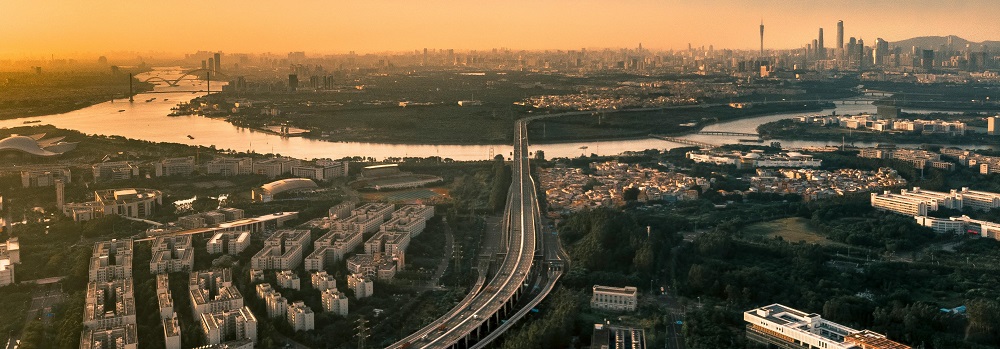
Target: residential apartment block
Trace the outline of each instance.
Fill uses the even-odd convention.
[[[154,163],[154,173],[156,177],[182,175],[189,175],[195,172],[197,168],[194,155],[188,157],[170,158],[163,159]]]
[[[322,292],[329,289],[337,289],[336,279],[325,271],[319,271],[311,274],[311,284],[313,288]]]
[[[315,329],[315,313],[301,301],[296,301],[296,302],[289,304],[287,310],[287,320],[294,331],[307,331]]]
[[[251,268],[264,270],[283,269],[295,269],[302,263],[304,251],[310,239],[310,230],[280,230],[275,232],[265,240],[264,247],[256,254],[251,258]]]
[[[270,318],[276,318],[286,316],[287,308],[287,300],[269,284],[265,283],[255,285],[256,292],[258,297],[265,302],[269,319]]]
[[[373,281],[363,275],[359,274],[353,274],[348,276],[347,283],[348,281],[348,287],[354,291],[355,297],[359,299],[371,296],[373,293]]]
[[[248,175],[253,173],[253,160],[249,158],[216,158],[205,165],[206,174],[215,175],[231,176],[240,175]]]
[[[336,290],[336,288],[322,290],[321,297],[324,311],[329,312],[343,316],[347,316],[349,311],[348,308],[348,299],[343,293]]]
[[[283,270],[275,272],[278,287],[283,288],[289,289],[300,290],[301,288],[300,278],[299,278],[298,274],[291,270]]]
[[[250,244],[250,232],[243,232],[220,232],[213,235],[206,243],[206,247],[209,254],[218,254],[223,253],[233,255],[241,254]]]
[[[65,183],[71,183],[72,178],[70,169],[63,167],[53,167],[51,168],[29,170],[25,170],[20,172],[22,187],[24,188],[35,187],[43,187],[55,185],[56,180],[61,180]]]
[[[189,279],[189,292],[194,315],[199,318],[202,314],[223,311],[237,310],[244,306],[243,298],[238,289],[232,285],[232,280],[231,269],[216,269],[204,271],[192,272]]]
[[[132,272],[133,240],[129,239],[103,241],[95,243],[90,261],[89,274],[89,281],[94,282],[104,282],[119,279],[131,278]]]
[[[84,329],[81,336],[80,349],[138,349],[138,339],[136,327],[133,323],[108,329]]]
[[[112,329],[126,325],[136,325],[136,314],[132,280],[130,276],[129,278],[103,282],[88,282],[84,311],[83,326],[90,330]]]
[[[128,161],[116,161],[112,162],[103,162],[95,164],[91,166],[93,177],[96,182],[119,180],[125,180],[140,176],[139,175],[139,167],[133,163]]]
[[[224,344],[230,342],[234,342],[239,345],[247,341],[255,343],[257,339],[257,329],[258,321],[248,307],[243,306],[232,310],[223,310],[207,313],[200,314],[201,329],[207,343],[211,345]]]
[[[194,250],[192,244],[192,239],[190,235],[179,235],[181,236],[159,237],[155,239],[152,245],[152,257],[150,261],[150,272],[154,274],[181,272],[190,272],[193,266],[194,256]]]

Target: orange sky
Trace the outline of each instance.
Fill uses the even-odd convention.
[[[877,36],[892,41],[916,36],[953,34],[975,41],[1000,39],[1000,1],[987,0],[949,1],[774,0],[694,1],[600,1],[586,0],[520,1],[371,0],[357,1],[273,1],[251,0],[150,1],[102,0],[75,1],[33,0],[0,0],[0,58],[36,58],[53,56],[94,56],[112,51],[159,52],[183,53],[204,50],[231,52],[272,52],[282,54],[292,50],[319,53],[401,51],[427,48],[484,49],[503,47],[518,49],[566,49],[643,46],[652,49],[686,48],[688,43],[723,48],[755,49],[758,44],[758,25],[763,16],[767,31],[764,46],[772,48],[799,48],[816,37],[818,27],[824,27],[826,47],[834,46],[837,19],[845,22],[845,37],[859,36],[872,43]]]

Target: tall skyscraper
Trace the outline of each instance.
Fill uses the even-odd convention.
[[[761,19],[760,30],[760,57],[763,58],[764,56],[764,43],[763,45],[764,39],[764,25],[762,20]]]
[[[859,65],[859,70],[864,68],[863,67],[865,56],[865,48],[863,39],[859,38],[857,42],[857,57],[858,57],[857,61]]]
[[[877,38],[875,44],[873,51],[873,65],[885,65],[889,52],[888,42],[881,38]]]
[[[934,64],[935,52],[932,50],[922,50],[922,57],[921,64],[924,69],[928,71],[932,70],[934,68]]]
[[[823,32],[823,28],[819,28],[819,32],[816,49],[817,57],[821,59],[826,57],[825,50]]]
[[[214,56],[214,71],[217,72],[221,71],[221,53],[215,53]]]
[[[843,22],[841,19],[837,24],[837,31],[836,48],[840,50],[844,49],[844,27]]]
[[[213,70],[215,66],[215,63],[214,58],[208,58],[207,69],[209,70]]]

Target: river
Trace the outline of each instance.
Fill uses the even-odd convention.
[[[109,101],[67,113],[0,121],[0,128],[23,126],[26,120],[38,120],[40,124],[46,124],[96,135],[112,135],[155,142],[168,142],[260,153],[273,153],[303,159],[361,156],[382,159],[390,157],[423,157],[436,156],[462,161],[487,159],[496,154],[510,155],[511,144],[461,145],[425,145],[322,141],[296,137],[286,137],[235,126],[223,120],[196,116],[168,117],[172,107],[177,104],[205,94],[204,81],[186,80],[174,88],[164,84],[154,87],[154,93],[137,94],[133,103],[123,100]],[[632,140],[598,141],[531,145],[531,151],[543,150],[547,158],[560,157],[573,157],[592,154],[615,155],[627,151],[639,151],[647,149],[669,149],[684,145],[655,139]],[[713,131],[752,132],[762,123],[817,113],[797,112],[750,118],[710,125],[704,130]],[[837,113],[844,114],[874,112],[874,105],[837,105]],[[691,135],[684,137],[715,144],[734,143],[738,137]],[[175,77],[179,75],[179,68],[161,68],[136,76],[141,80],[152,76]],[[831,142],[776,140],[786,147],[795,147],[838,144]],[[224,83],[212,83],[213,92]]]

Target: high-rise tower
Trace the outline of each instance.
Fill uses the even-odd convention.
[[[61,179],[55,179],[54,183],[56,191],[56,204],[58,210],[62,211],[65,203],[65,182]]]
[[[825,56],[825,50],[823,34],[823,28],[819,28],[819,34],[818,36],[816,49],[817,57],[821,59],[826,57]]]
[[[216,73],[217,72],[221,71],[221,53],[216,52],[218,53],[214,53],[214,65],[213,69]]]
[[[763,44],[764,40],[764,25],[762,20],[761,19],[760,30],[760,57],[763,58],[764,54],[764,48]]]
[[[837,29],[836,48],[840,50],[844,49],[844,27],[843,22],[841,19],[837,24]]]

